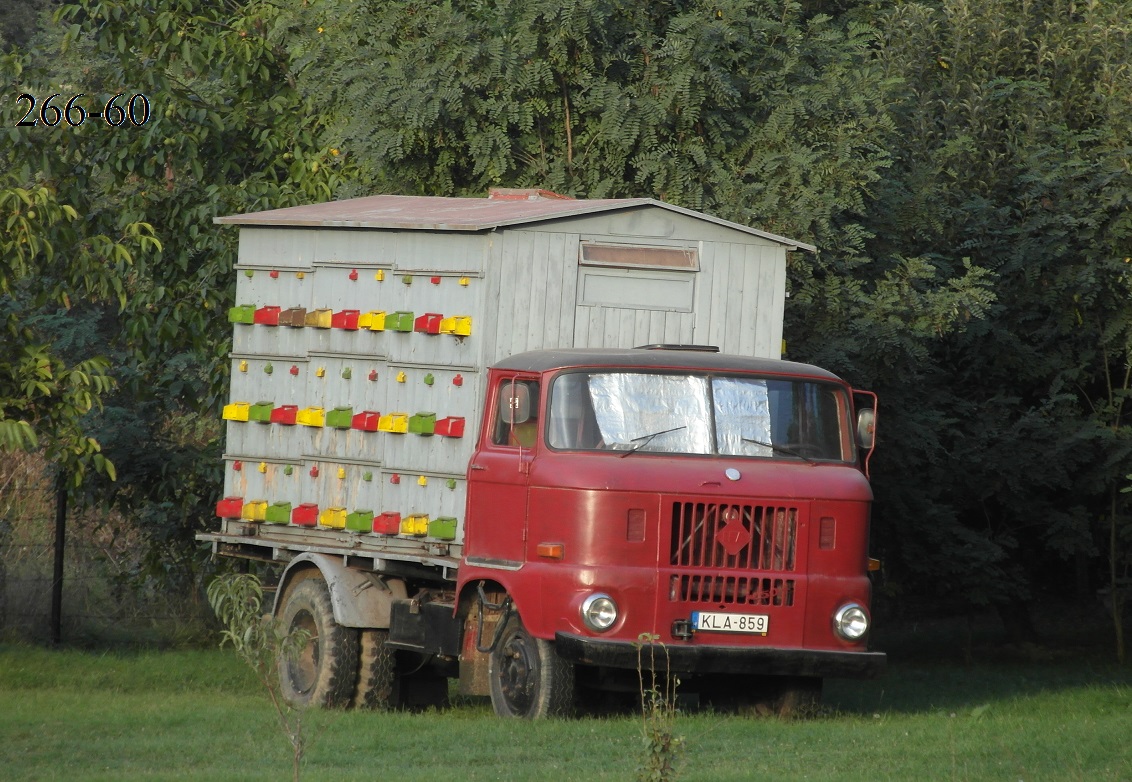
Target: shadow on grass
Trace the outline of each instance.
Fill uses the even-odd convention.
[[[889,666],[885,675],[872,681],[830,680],[826,682],[824,703],[833,712],[856,714],[949,712],[977,708],[983,704],[1089,687],[1132,687],[1132,667],[1117,665],[1111,621],[1098,607],[1068,604],[1050,607],[1036,624],[1041,637],[1034,643],[1012,643],[997,616],[991,613],[904,622],[880,620],[873,645],[888,654]]]

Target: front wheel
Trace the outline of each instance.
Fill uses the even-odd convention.
[[[559,658],[551,642],[531,636],[517,614],[511,614],[490,656],[489,669],[490,696],[496,714],[502,717],[517,717],[529,719],[569,715],[574,706],[575,679],[574,665]]]

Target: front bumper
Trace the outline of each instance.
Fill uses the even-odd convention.
[[[571,663],[627,669],[650,668],[655,664],[659,667],[667,660],[669,669],[675,672],[690,674],[720,673],[855,678],[873,678],[882,674],[886,667],[886,654],[882,652],[856,652],[771,648],[747,648],[701,645],[665,645],[664,651],[650,655],[647,649],[639,652],[640,644],[584,637],[560,632],[555,635],[557,654]]]

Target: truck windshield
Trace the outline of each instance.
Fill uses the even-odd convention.
[[[629,372],[566,372],[555,379],[550,390],[547,438],[551,448],[570,450],[611,450],[787,459],[852,461],[856,457],[849,426],[849,404],[845,390],[831,383],[794,379]]]

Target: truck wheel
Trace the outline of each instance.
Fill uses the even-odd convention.
[[[496,714],[503,717],[539,718],[568,715],[573,711],[575,683],[574,666],[559,658],[551,642],[531,636],[516,613],[508,617],[504,629],[490,655],[489,668],[489,683],[491,700]]]
[[[385,645],[388,635],[388,630],[373,629],[359,631],[360,648],[358,681],[353,700],[354,708],[385,710],[397,708],[399,704],[399,678],[396,672],[396,652]]]
[[[294,658],[279,658],[278,665],[282,695],[287,702],[296,707],[317,706],[335,708],[348,706],[354,693],[358,672],[358,634],[356,630],[338,625],[334,619],[328,588],[321,578],[312,578],[300,582],[289,589],[280,616],[283,630],[287,633],[302,629],[309,634],[309,641]]]

